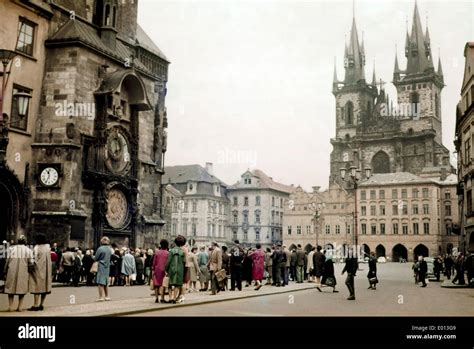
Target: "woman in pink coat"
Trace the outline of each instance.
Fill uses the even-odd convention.
[[[168,253],[168,248],[169,244],[167,240],[163,239],[160,242],[160,249],[156,251],[153,259],[152,268],[153,278],[153,282],[155,293],[156,298],[155,303],[167,303],[164,298],[165,290],[163,286],[163,280],[165,276],[165,268],[168,257],[169,251]],[[161,300],[160,302],[159,295],[161,295]]]
[[[262,281],[264,277],[264,272],[265,254],[261,249],[261,244],[257,242],[256,247],[256,251],[252,252],[250,256],[253,262],[252,271],[252,276],[255,281],[257,285],[255,289],[255,290],[259,290],[262,286],[261,280]]]

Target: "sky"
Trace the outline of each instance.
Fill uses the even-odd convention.
[[[394,101],[397,93],[391,82],[396,51],[401,69],[406,67],[404,50],[407,20],[410,32],[415,1],[370,0],[365,1],[337,1],[211,0],[139,0],[138,22],[171,62],[168,79],[167,110],[169,124],[166,166],[213,163],[214,174],[228,184],[234,184],[247,169],[261,169],[278,182],[299,185],[308,190],[315,186],[328,187],[330,153],[332,149],[329,139],[335,136],[335,99],[331,92],[335,59],[339,81],[344,79],[343,57],[344,43],[348,39],[354,12],[360,41],[364,37],[367,81],[371,81],[374,63],[377,77],[388,83],[384,87]],[[464,67],[464,44],[474,39],[474,1],[419,1],[418,6],[424,30],[428,22],[435,68],[441,55],[445,84],[441,98],[443,126],[443,143],[450,151],[454,151],[455,108],[459,100]]]

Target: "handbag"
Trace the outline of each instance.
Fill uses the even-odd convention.
[[[369,279],[369,282],[372,284],[377,284],[379,282],[377,277],[373,277]]]
[[[132,281],[136,281],[137,275],[138,274],[134,273],[130,275],[130,280]]]
[[[98,263],[96,260],[92,265],[90,269],[90,273],[94,274],[98,272]]]
[[[226,277],[226,270],[224,269],[222,269],[215,273],[215,275],[218,282],[219,282],[223,281]]]
[[[162,283],[162,287],[164,288],[168,288],[169,286],[169,277],[167,276],[166,275],[163,279]]]
[[[334,277],[328,277],[325,281],[325,285],[326,285],[330,287],[334,287],[336,285],[336,281]]]

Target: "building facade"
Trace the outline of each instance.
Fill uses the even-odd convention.
[[[213,240],[221,244],[228,244],[230,240],[229,220],[230,204],[227,194],[227,185],[213,175],[212,164],[207,162],[206,168],[199,165],[169,166],[165,168],[165,174],[162,181],[166,187],[170,200],[166,199],[166,208],[171,207],[171,214],[167,222],[165,230],[170,233],[171,239],[180,234],[187,237],[190,245],[209,245]]]
[[[357,209],[359,213],[358,225],[358,242],[364,249],[366,253],[374,251],[377,257],[383,256],[388,257],[393,261],[398,261],[402,258],[412,262],[418,255],[428,256],[436,256],[440,254],[451,253],[454,248],[459,248],[460,237],[459,232],[459,217],[457,209],[457,198],[456,193],[457,179],[455,174],[446,174],[440,178],[423,178],[407,172],[386,174],[376,174],[359,184],[358,195],[359,199]]]
[[[161,184],[166,148],[166,137],[167,120],[165,104],[168,60],[137,23],[138,1],[98,0],[56,0],[40,3],[49,8],[47,38],[42,30],[19,29],[18,40],[32,41],[39,54],[45,51],[45,59],[37,62],[41,77],[41,87],[33,92],[33,106],[36,119],[29,125],[31,144],[11,141],[6,155],[13,164],[16,147],[21,146],[32,155],[28,165],[22,172],[25,179],[23,194],[27,210],[20,210],[14,199],[4,204],[11,209],[5,212],[22,212],[27,216],[25,225],[27,233],[45,232],[50,240],[66,246],[97,247],[102,236],[109,236],[116,245],[152,247],[163,229]],[[18,228],[9,234],[18,235]],[[20,3],[35,3],[36,8],[40,2],[25,2]],[[17,31],[10,36],[17,38]],[[38,103],[34,107],[36,93]],[[10,32],[19,26],[12,26]]]
[[[235,184],[228,188],[228,196],[230,200],[230,224],[232,240],[238,239],[245,246],[255,246],[256,243],[260,243],[263,247],[268,247],[276,243],[282,242],[283,238],[282,234],[283,228],[283,216],[285,207],[288,203],[289,195],[296,188],[276,182],[270,177],[260,170],[254,170],[243,173],[240,180]]]
[[[474,185],[473,181],[474,165],[474,153],[472,149],[474,145],[474,131],[473,127],[474,123],[474,42],[467,42],[464,49],[465,66],[461,92],[461,99],[457,105],[456,114],[456,126],[455,143],[457,154],[458,172],[459,188],[458,186],[459,202],[459,213],[461,218],[462,248],[463,251],[474,251],[474,234],[472,234],[474,227],[474,214],[472,196]]]

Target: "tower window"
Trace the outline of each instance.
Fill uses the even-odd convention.
[[[412,116],[418,115],[419,111],[419,94],[416,92],[412,92],[410,95],[411,111]]]
[[[440,108],[438,95],[436,92],[435,97],[435,116],[438,118],[440,118]]]
[[[104,22],[105,26],[110,26],[111,24],[111,16],[110,5],[106,5],[105,7],[105,11]]]
[[[351,103],[350,101],[346,103],[345,110],[345,124],[348,125],[353,125],[354,121],[353,116],[353,110],[354,108],[352,102]]]

